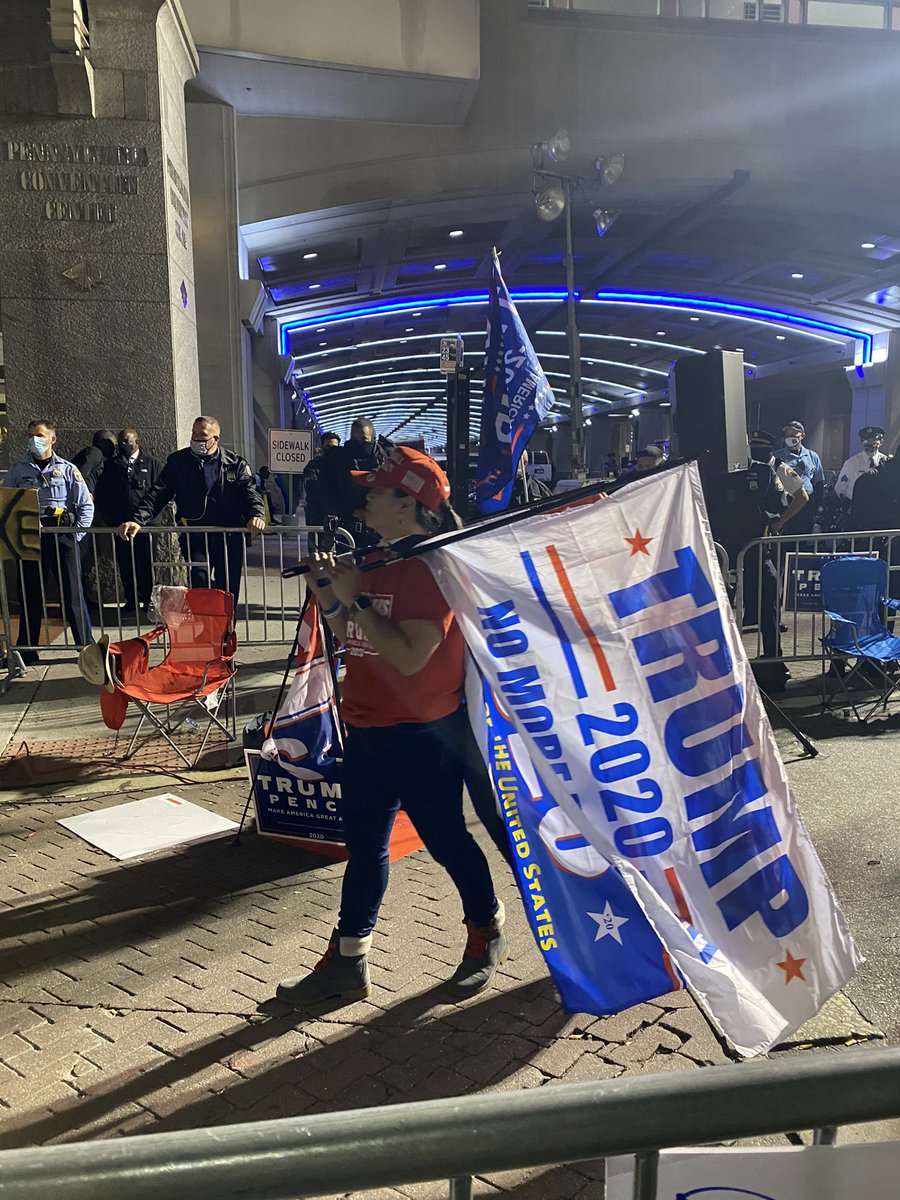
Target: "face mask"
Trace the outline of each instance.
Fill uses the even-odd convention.
[[[119,454],[123,457],[130,458],[135,451],[137,447],[127,442],[120,442],[118,445]]]
[[[35,457],[42,457],[46,454],[48,447],[47,438],[35,435],[29,438],[29,450]]]
[[[873,457],[880,449],[880,443],[864,443],[864,452]]]
[[[784,439],[786,446],[793,449],[798,448],[801,444],[801,439],[796,436],[789,436]]]
[[[769,447],[757,446],[750,446],[750,456],[753,461],[766,463],[770,463],[773,457],[772,451]]]
[[[206,457],[210,452],[207,440],[197,440],[191,439],[190,444],[191,453],[201,457]]]

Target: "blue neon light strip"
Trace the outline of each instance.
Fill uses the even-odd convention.
[[[474,305],[487,305],[489,298],[487,291],[450,294],[438,297],[413,298],[388,302],[382,302],[286,322],[280,328],[281,354],[289,355],[288,336],[292,331],[313,328],[389,313],[409,312],[420,309]],[[539,302],[564,302],[569,294],[565,289],[511,292],[513,300],[518,303]],[[575,299],[581,299],[581,292],[575,291]]]
[[[589,303],[629,305],[644,307],[695,310],[725,315],[729,314],[861,342],[863,366],[872,361],[873,336],[869,333],[792,313],[708,297],[635,292],[598,291]],[[280,327],[280,346],[282,355],[289,355],[288,337],[294,331],[336,324],[383,314],[408,312],[428,308],[483,305],[488,303],[488,292],[461,292],[440,296],[412,297],[394,301],[380,302],[284,322]],[[515,303],[563,303],[567,297],[566,289],[546,289],[531,291],[512,292]],[[581,300],[581,292],[575,291],[576,299]]]
[[[862,354],[863,364],[871,363],[873,336],[862,331],[791,313],[713,298],[667,294],[609,291],[597,291],[593,300],[599,303],[661,308],[686,309],[743,316],[763,321],[829,333],[848,340],[856,340],[862,343]]]

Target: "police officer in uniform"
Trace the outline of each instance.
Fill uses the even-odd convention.
[[[842,466],[834,489],[835,495],[849,505],[853,516],[853,503],[855,488],[858,479],[863,475],[876,472],[887,457],[881,450],[885,434],[884,428],[875,426],[865,426],[858,431],[858,435],[863,445],[863,449],[846,460]],[[866,527],[854,519],[849,527],[858,529]]]
[[[76,527],[82,531],[90,527],[94,511],[94,502],[79,470],[70,462],[55,454],[56,428],[52,421],[41,418],[28,423],[29,452],[27,457],[11,466],[3,485],[10,488],[35,488],[38,493],[41,524],[46,527]],[[78,544],[84,532],[41,536],[41,562],[22,560],[17,578],[20,615],[16,646],[35,646],[39,641],[42,618],[42,598],[41,575],[45,581],[52,575],[58,579],[64,612],[76,645],[83,646],[92,643],[92,630],[82,587],[81,564]],[[37,651],[25,650],[20,653],[24,663],[30,666],[38,661]]]
[[[160,464],[141,449],[138,432],[132,428],[124,428],[118,433],[116,453],[106,462],[95,489],[95,499],[103,523],[117,526],[129,520],[155,484],[161,472]],[[144,609],[149,604],[153,585],[152,560],[152,538],[136,536],[131,543],[115,538],[115,552],[125,598],[122,616],[135,613],[138,602]]]
[[[118,531],[120,537],[129,542],[141,527],[152,521],[170,500],[176,501],[176,523],[186,528],[193,526],[245,526],[248,531],[260,531],[265,528],[263,500],[254,484],[252,470],[244,459],[220,446],[220,424],[214,417],[200,416],[193,423],[190,446],[169,456],[155,484],[141,501],[130,519],[122,523]],[[219,534],[186,533],[180,536],[182,553],[191,566],[191,587],[210,587],[210,577],[214,588],[232,592],[237,606],[243,562],[243,535],[239,533]]]
[[[763,526],[759,533],[763,536],[777,536],[785,525],[795,517],[809,501],[802,479],[793,468],[775,458],[776,437],[766,430],[752,429],[748,438],[751,461],[750,470],[755,477],[754,493]],[[758,618],[764,657],[771,660],[780,659],[782,651],[780,637],[780,580],[772,550],[764,547],[760,560],[758,547],[745,556],[745,605],[759,599]],[[788,675],[784,662],[773,662],[755,668],[754,673],[760,686],[766,691],[783,691]]]

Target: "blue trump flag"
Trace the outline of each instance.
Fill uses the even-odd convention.
[[[533,769],[522,739],[485,680],[483,694],[487,724],[487,761],[512,847],[517,881],[533,933],[549,969],[565,1011],[609,1015],[684,986],[670,958],[622,876],[583,839],[573,835],[571,827],[554,829],[554,815],[560,811]],[[559,867],[551,851],[557,837],[565,842],[567,856],[581,858],[580,873]],[[621,929],[628,925],[627,939]]]
[[[485,379],[476,480],[476,500],[482,512],[490,513],[505,509],[509,503],[519,461],[531,434],[552,407],[553,394],[503,279],[496,250],[494,249],[485,356]]]

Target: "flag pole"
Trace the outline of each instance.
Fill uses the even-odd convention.
[[[403,557],[413,557],[463,541],[485,532],[494,532],[534,516],[573,506],[606,495],[612,495],[634,481],[630,479],[612,483],[603,482],[591,484],[556,495],[539,498],[518,509],[488,517],[464,528],[429,538],[412,547]],[[675,467],[685,465],[690,459],[675,459],[650,472],[644,474],[644,478],[663,473]]]

